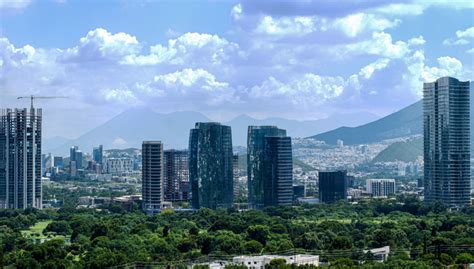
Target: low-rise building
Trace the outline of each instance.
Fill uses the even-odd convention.
[[[286,262],[286,264],[305,265],[312,265],[319,266],[319,255],[312,255],[298,254],[296,255],[283,256],[281,255],[272,255],[250,256],[238,256],[233,258],[233,263],[238,264],[245,265],[249,269],[264,269],[266,265],[268,265],[272,260],[277,259],[284,259]]]

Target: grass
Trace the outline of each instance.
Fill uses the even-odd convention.
[[[53,239],[62,239],[66,241],[67,242],[69,238],[69,236],[66,237],[62,235],[57,235],[53,233],[49,233],[46,235],[43,234],[44,229],[53,221],[51,220],[46,220],[44,221],[40,221],[38,222],[27,230],[25,230],[21,231],[22,236],[35,242],[40,243]]]

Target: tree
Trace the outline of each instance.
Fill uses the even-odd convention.
[[[256,254],[260,253],[263,248],[263,245],[259,242],[255,240],[251,240],[244,243],[244,248],[246,253],[252,254]]]
[[[474,262],[474,258],[471,254],[467,253],[461,253],[457,255],[455,261],[456,264],[460,264],[464,265],[467,264],[472,263]]]
[[[278,269],[284,265],[286,264],[286,260],[284,259],[277,258],[270,261],[270,263],[265,266],[265,269]]]
[[[263,245],[265,245],[267,240],[270,233],[268,226],[264,225],[254,225],[249,227],[248,226],[247,231],[246,230],[249,239],[258,241],[259,242]]]

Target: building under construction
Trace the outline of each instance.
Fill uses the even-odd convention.
[[[190,197],[189,175],[188,160],[188,151],[184,150],[164,150],[164,191],[165,201],[174,202],[182,202],[189,201]]]
[[[21,209],[34,207],[35,208],[42,208],[41,168],[41,139],[42,109],[24,109],[0,109],[0,208]]]

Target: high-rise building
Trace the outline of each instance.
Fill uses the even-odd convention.
[[[163,144],[159,141],[144,141],[142,145],[142,208],[147,214],[152,214],[160,212],[162,208],[163,196],[163,174],[164,170],[163,165]]]
[[[101,145],[97,146],[99,147],[94,147],[93,150],[93,160],[97,163],[102,165],[103,163],[103,146]]]
[[[264,204],[265,170],[263,165],[265,156],[265,137],[270,136],[286,136],[286,130],[279,129],[275,126],[248,126],[247,149],[247,168],[248,200],[251,208],[262,208]]]
[[[347,200],[347,171],[331,171],[323,172],[319,171],[319,193],[320,201],[324,203],[330,203],[335,202],[339,200]]]
[[[263,206],[285,206],[292,205],[293,199],[293,173],[292,152],[291,137],[285,136],[264,136],[264,148],[263,169],[264,173]]]
[[[232,206],[233,200],[233,158],[231,128],[217,123],[196,123],[195,128],[190,130],[189,149],[189,173],[191,188],[192,206],[197,209],[203,207],[214,209],[219,208],[228,208]]]
[[[22,209],[31,207],[36,208],[42,208],[41,164],[42,109],[0,109],[0,208]]]
[[[59,156],[55,156],[54,159],[54,167],[56,167],[62,169],[64,166],[63,161],[63,157]]]
[[[188,201],[190,197],[189,196],[189,179],[188,156],[188,152],[185,150],[164,150],[164,201],[177,202]]]
[[[443,77],[433,82],[424,84],[423,94],[424,148],[424,167],[425,201],[429,202],[440,201],[450,207],[456,208],[470,205],[470,85],[469,81],[463,82],[451,77]]]
[[[76,167],[77,169],[81,169],[83,168],[84,156],[81,150],[76,150],[75,155],[76,153],[75,159],[76,163]]]
[[[367,179],[366,184],[366,191],[373,197],[387,197],[391,195],[395,194],[396,187],[395,180],[393,179]]]

